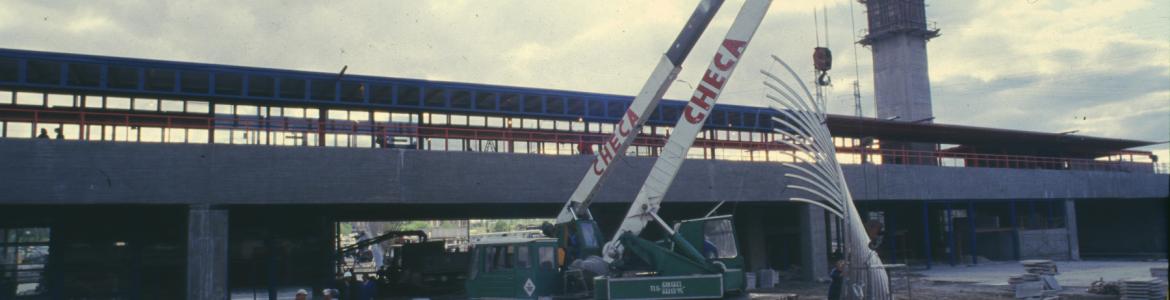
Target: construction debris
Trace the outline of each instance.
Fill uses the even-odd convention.
[[[1121,295],[1121,282],[1119,281],[1106,282],[1102,278],[1092,283],[1087,291],[1092,294],[1109,295]]]
[[[1139,277],[1137,278],[1131,278],[1122,280],[1121,291],[1121,299],[1124,300],[1151,299],[1165,299],[1165,295],[1161,280],[1154,277]]]

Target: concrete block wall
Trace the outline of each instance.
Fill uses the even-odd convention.
[[[1068,232],[1066,228],[1057,228],[1053,229],[1019,230],[1018,238],[1020,255],[1021,259],[1045,259],[1066,260],[1070,259]]]

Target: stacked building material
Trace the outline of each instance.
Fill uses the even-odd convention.
[[[1154,267],[1150,268],[1151,276],[1160,279],[1164,290],[1168,287],[1167,267],[1164,266],[1160,267]]]
[[[1050,260],[1025,260],[1020,262],[1024,268],[1026,273],[1009,277],[1008,282],[1016,293],[1016,298],[1027,299],[1048,299],[1055,296],[1062,288],[1057,282],[1054,276],[1058,274],[1057,266]]]
[[[756,272],[757,288],[772,288],[776,287],[779,283],[779,274],[776,270],[770,269],[761,269]]]
[[[1139,277],[1122,280],[1121,295],[1121,299],[1126,300],[1151,299],[1166,299],[1161,282],[1158,278],[1150,277]]]
[[[1050,260],[1025,260],[1020,262],[1024,267],[1026,272],[1030,274],[1041,275],[1053,275],[1053,276],[1058,274],[1057,266]]]
[[[1033,282],[1040,281],[1040,279],[1037,275],[1033,274],[1019,274],[1021,275],[1016,275],[1009,277],[1008,283],[1013,286],[1022,283],[1029,282]]]

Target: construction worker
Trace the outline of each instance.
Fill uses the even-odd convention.
[[[337,296],[338,292],[336,289],[326,289],[322,290],[323,299],[326,300],[337,300],[338,294]]]
[[[830,274],[831,282],[829,289],[828,298],[830,300],[837,300],[841,299],[841,292],[842,284],[846,271],[846,261],[842,258],[838,258],[835,262],[834,268],[832,269]]]

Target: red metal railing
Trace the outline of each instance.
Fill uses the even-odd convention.
[[[459,140],[490,140],[510,142],[526,142],[572,144],[584,143],[593,145],[605,142],[612,135],[605,133],[546,131],[529,129],[420,125],[403,123],[291,118],[278,117],[270,118],[257,117],[172,115],[157,113],[59,110],[43,109],[0,108],[0,121],[6,122],[4,137],[35,137],[43,124],[78,126],[78,131],[63,133],[70,139],[93,140],[105,140],[105,136],[90,137],[91,126],[123,126],[129,128],[157,128],[163,130],[157,141],[168,142],[167,129],[206,130],[207,140],[198,143],[214,143],[225,139],[215,137],[217,131],[226,130],[262,133],[301,133],[305,139],[317,138],[312,144],[304,141],[300,144],[321,146],[327,134],[342,134],[352,137],[369,138],[369,147],[377,147],[376,141],[379,136],[386,140],[395,137],[413,138],[419,141],[430,139]],[[951,152],[947,151],[916,151],[896,149],[877,149],[850,147],[838,147],[838,154],[850,156],[860,161],[862,157],[870,163],[1002,168],[1154,172],[1154,164],[1130,161],[1106,161],[1072,158]],[[701,138],[696,140],[695,149],[736,149],[748,155],[729,156],[703,155],[707,158],[759,161],[785,161],[796,155],[791,147],[768,140],[768,135],[763,135],[760,141],[724,140]],[[642,135],[632,144],[636,146],[663,147],[667,137],[659,135]],[[29,135],[9,136],[13,122],[29,123]],[[264,143],[248,144],[267,144],[272,141],[267,136]],[[415,146],[422,150],[433,150],[420,145]],[[139,135],[134,141],[142,141]],[[233,143],[228,136],[228,143]]]

